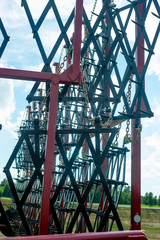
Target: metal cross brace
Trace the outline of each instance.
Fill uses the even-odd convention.
[[[85,203],[88,195],[93,185],[97,175],[99,175],[100,178],[109,202],[109,207],[105,213],[100,225],[97,231],[102,231],[111,211],[112,211],[119,230],[123,229],[122,225],[115,207],[104,176],[102,172],[101,166],[109,149],[111,143],[117,131],[116,129],[107,129],[99,128],[99,123],[96,123],[95,129],[71,129],[57,130],[56,135],[56,141],[64,162],[65,169],[58,185],[56,188],[51,201],[51,211],[54,222],[59,233],[63,233],[62,227],[57,216],[55,207],[55,203],[59,195],[63,185],[69,175],[70,180],[78,201],[78,206],[66,231],[68,233],[72,232],[73,228],[78,217],[80,213],[82,213],[86,222],[86,227],[87,225],[88,230],[92,232],[93,230],[90,220],[85,207]],[[87,142],[93,158],[94,160],[95,168],[88,184],[84,190],[83,196],[81,196],[77,182],[72,170],[73,164],[79,151],[82,146],[85,138]],[[72,132],[82,134],[72,155],[70,160],[68,160],[67,156],[63,147],[60,137],[60,135],[65,133],[72,134]],[[100,153],[100,133],[104,133],[110,131],[111,135],[102,153]],[[95,150],[90,137],[88,133],[95,133],[95,139],[96,137],[95,146]]]
[[[65,25],[63,25],[63,23],[61,19],[60,14],[55,3],[55,1],[49,1],[41,15],[36,24],[35,23],[28,5],[26,0],[22,0],[22,5],[24,8],[33,33],[33,38],[34,38],[36,42],[41,56],[44,63],[44,65],[42,69],[42,72],[52,72],[50,65],[61,43],[62,43],[63,38],[68,49],[70,45],[70,43],[69,39],[67,35],[67,31],[69,28],[74,18],[74,8],[72,11]],[[52,49],[48,57],[42,43],[42,41],[38,32],[41,26],[44,21],[46,16],[48,13],[50,9],[52,9],[58,25],[61,31],[60,35],[57,38],[57,40]],[[30,102],[36,99],[34,95],[40,83],[41,82],[36,82],[33,87],[28,96],[27,97],[27,101]]]
[[[103,6],[97,17],[96,21],[92,27],[84,8],[83,11],[83,15],[84,23],[86,27],[88,36],[81,50],[81,57],[85,59],[87,48],[89,52],[89,56],[91,60],[95,57],[91,52],[90,45],[93,43],[96,56],[99,59],[97,64],[95,64],[91,61],[86,60],[83,62],[87,62],[88,66],[85,71],[88,73],[87,81],[89,82],[88,95],[93,116],[99,116],[101,109],[107,108],[110,102],[115,103],[112,112],[114,121],[123,119],[136,118],[137,122],[142,117],[149,117],[153,116],[148,101],[142,82],[148,66],[158,35],[159,25],[152,44],[147,35],[146,29],[144,28],[144,24],[150,9],[151,2],[144,4],[144,14],[143,18],[140,17],[138,9],[138,5],[142,3],[142,0],[138,0],[135,4],[135,1],[123,8],[117,9],[109,6],[107,1]],[[68,47],[69,43],[67,32],[69,26],[73,18],[73,12],[69,17],[65,25],[63,25],[59,12],[54,1],[49,1],[37,23],[35,24],[28,6],[26,0],[23,0],[23,4],[41,55],[45,65],[43,71],[52,71],[47,66],[51,61],[63,39]],[[45,50],[42,51],[42,43],[38,31],[50,8],[52,8],[61,32],[48,58],[46,56]],[[141,77],[138,71],[134,59],[135,54],[138,44],[139,39],[142,34],[143,33],[149,53]],[[139,23],[140,29],[139,31],[133,47],[131,47],[126,33],[127,28],[133,12],[135,12]],[[136,92],[130,106],[129,105],[126,98],[125,91],[128,81],[133,71],[138,82],[132,81],[138,85]],[[70,101],[84,101],[83,93],[78,92],[73,96],[72,90],[70,90],[70,96],[66,97],[65,95],[68,90],[68,86],[64,86],[59,96],[59,101],[63,102]],[[127,66],[124,76],[120,77],[120,70],[116,62],[116,60],[121,49]],[[107,90],[95,97],[97,88],[98,86],[102,88],[107,87],[107,83],[113,96],[114,97],[108,97]],[[34,94],[38,86],[36,82],[27,99],[30,101],[40,100],[40,97],[34,96]],[[122,98],[126,111],[125,115],[120,109],[120,115],[114,116],[118,113],[117,108]],[[120,13],[128,9],[127,19],[123,22]],[[112,77],[113,71],[115,71],[118,83],[118,86],[114,86]],[[109,48],[107,56],[104,59],[103,52],[107,44]],[[109,24],[106,26],[103,21],[104,17],[109,19]],[[158,13],[159,11],[159,7],[156,1],[152,1],[155,5]],[[97,34],[97,29],[101,27],[103,34]],[[136,113],[135,115],[134,110],[137,99],[139,104],[137,106]],[[112,40],[111,31],[114,31],[116,36]],[[145,110],[141,108],[141,103],[144,102]],[[89,78],[89,73],[93,73],[93,78]],[[76,116],[78,123],[82,122]],[[119,23],[117,28],[116,20]],[[109,63],[110,67],[108,69],[107,67]]]
[[[7,44],[9,40],[9,36],[8,36],[2,21],[0,18],[0,30],[4,38],[1,44],[0,49],[0,57],[1,57]]]
[[[44,170],[43,187],[42,200],[41,210],[40,225],[40,234],[47,234],[48,232],[49,211],[50,205],[50,198],[51,186],[53,163],[53,156],[55,149],[55,139],[56,121],[57,115],[58,93],[58,88],[60,83],[70,84],[80,84],[81,79],[80,66],[81,39],[82,19],[83,4],[83,0],[76,0],[75,17],[75,28],[74,37],[73,60],[73,64],[69,67],[61,74],[56,74],[44,72],[39,72],[18,70],[12,69],[0,68],[0,78],[9,78],[19,80],[38,81],[43,82],[47,82],[51,83],[50,98],[49,116],[48,125],[48,133],[47,142],[45,163]]]
[[[38,177],[42,186],[43,176],[41,170],[40,170],[44,161],[44,152],[40,157],[39,150],[40,146],[39,145],[39,136],[45,134],[46,136],[47,132],[46,130],[40,130],[39,127],[39,120],[35,120],[35,129],[33,130],[22,130],[21,132],[21,136],[15,147],[13,152],[4,168],[4,171],[6,175],[16,204],[23,224],[27,235],[31,235],[31,232],[28,225],[23,209],[26,200],[37,177]],[[35,168],[35,169],[31,178],[28,184],[25,188],[24,192],[20,199],[17,193],[15,185],[13,179],[11,175],[10,169],[16,156],[20,149],[23,144],[24,140],[26,143],[26,145],[30,155]],[[35,136],[35,150],[33,147],[29,135]]]

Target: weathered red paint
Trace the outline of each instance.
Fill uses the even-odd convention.
[[[40,228],[39,232],[41,235],[49,233],[48,232],[49,212],[50,210],[50,200],[51,188],[52,176],[54,157],[54,151],[56,150],[55,143],[55,138],[56,124],[57,114],[58,94],[59,85],[57,85],[51,84],[50,103],[49,112],[48,129],[47,140],[46,155],[44,167],[43,187],[42,196],[41,212],[40,219]]]
[[[82,23],[83,7],[83,0],[76,0],[75,18],[75,23],[74,38],[73,47],[74,45],[73,56],[73,70],[75,73],[79,73],[80,62],[81,58],[80,59],[81,53],[81,37],[82,31],[81,33],[82,27]]]
[[[1,68],[0,69],[0,77],[3,78],[9,78],[19,80],[39,81],[42,82],[51,82],[54,84],[64,83],[65,84],[80,84],[81,80],[80,75],[80,64],[81,46],[81,42],[82,22],[83,2],[83,0],[76,0],[75,17],[75,26],[73,50],[73,64],[69,67],[61,74],[50,73],[46,72],[42,72],[28,71],[15,69]]]
[[[49,216],[50,200],[51,184],[53,165],[53,156],[55,148],[55,141],[56,119],[57,113],[58,93],[58,89],[59,83],[72,84],[80,84],[80,64],[81,42],[81,34],[82,18],[83,4],[83,0],[76,0],[75,27],[74,39],[73,60],[73,64],[68,68],[61,74],[56,74],[44,72],[39,72],[19,70],[12,69],[0,68],[0,78],[10,78],[18,80],[40,81],[43,82],[51,82],[50,110],[49,114],[48,133],[46,155],[44,171],[43,189],[42,196],[41,216],[40,219],[40,234],[48,234],[48,224]]]
[[[83,0],[76,0],[75,17],[75,29],[74,36],[73,59],[73,64],[69,67],[61,74],[56,74],[44,72],[40,72],[28,71],[12,69],[0,68],[0,78],[9,78],[19,80],[37,81],[44,82],[51,82],[51,89],[50,104],[49,113],[48,128],[48,132],[46,152],[46,156],[44,170],[43,186],[42,199],[41,211],[40,222],[40,234],[48,234],[49,211],[50,207],[50,201],[51,185],[53,166],[53,162],[55,146],[55,139],[56,121],[57,115],[58,93],[58,89],[59,83],[72,84],[80,84],[81,80],[80,66],[81,44],[82,20],[83,4]]]
[[[18,237],[6,238],[6,240],[28,240],[64,240],[62,239],[69,240],[107,240],[105,239],[114,240],[131,240],[129,239],[136,240],[147,240],[147,238],[145,234],[141,231],[123,231],[119,232],[111,232],[93,233],[84,233],[74,234],[50,235],[36,236]],[[5,238],[0,238],[0,240],[2,240]]]
[[[140,140],[136,143],[132,143],[131,146],[131,230],[140,230],[141,228],[141,222],[137,223],[134,220],[134,216],[138,214],[140,217],[141,215],[141,138],[138,139]],[[138,46],[136,54],[136,58],[138,70],[140,75],[141,75],[144,67],[144,50],[140,47],[144,46],[144,37],[142,33],[138,43]],[[132,130],[132,139],[136,139],[138,131],[135,128],[135,120],[132,120],[131,124]],[[142,3],[138,5],[139,12],[142,17],[143,11],[143,3]],[[136,24],[136,36],[139,29],[139,28]],[[144,109],[143,102],[142,103],[141,109]],[[139,125],[141,123],[140,119],[139,121]]]
[[[55,147],[55,139],[56,123],[57,115],[58,93],[58,85],[53,85],[56,83],[52,83],[54,84],[51,84],[51,89],[50,104],[49,115],[48,132],[47,143],[46,156],[44,170],[44,180],[43,184],[42,201],[41,209],[40,226],[40,235],[43,235],[48,233],[49,212],[50,208],[50,200],[51,186],[52,176],[53,166],[53,162]],[[78,78],[78,84],[80,80],[80,64],[81,42],[81,34],[82,22],[83,0],[82,1],[76,0],[75,24],[74,40],[73,61],[72,72],[68,75],[69,79],[72,79],[72,82],[77,81]],[[70,70],[70,67],[66,70],[66,71]]]

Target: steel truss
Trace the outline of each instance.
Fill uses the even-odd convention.
[[[92,11],[92,23],[89,18],[87,9],[83,5],[83,16],[81,52],[80,75],[77,71],[75,76],[65,84],[64,76],[59,85],[58,108],[55,139],[56,147],[52,153],[53,162],[51,171],[52,179],[49,201],[50,203],[49,210],[46,233],[62,233],[102,231],[111,231],[114,223],[119,230],[123,230],[117,208],[122,189],[125,184],[125,166],[127,149],[123,144],[122,148],[114,145],[115,136],[118,132],[116,125],[126,120],[135,119],[135,127],[139,127],[139,118],[153,117],[144,87],[144,79],[160,30],[159,22],[154,37],[150,40],[144,24],[150,13],[150,9],[153,5],[157,13],[153,13],[156,20],[160,15],[160,7],[157,0],[143,1],[131,1],[122,8],[118,8],[108,0],[100,2],[101,8],[98,12]],[[36,23],[33,18],[27,0],[21,0],[25,11],[44,64],[41,74],[37,76],[33,72],[23,73],[1,69],[0,77],[11,77],[19,79],[37,80],[27,98],[28,102],[34,104],[26,108],[26,116],[23,120],[19,132],[19,139],[13,152],[4,169],[11,188],[16,207],[8,212],[10,223],[14,222],[13,231],[19,235],[32,235],[42,233],[44,220],[39,217],[46,208],[41,207],[44,203],[42,191],[45,191],[43,184],[45,177],[45,161],[47,136],[50,132],[50,128],[47,128],[49,111],[52,107],[50,91],[52,76],[53,69],[52,63],[60,47],[65,46],[61,56],[63,58],[62,62],[54,63],[56,79],[62,70],[68,74],[66,78],[70,77],[68,69],[77,67],[74,63],[76,35],[73,35],[71,40],[68,35],[68,30],[72,25],[74,18],[74,8],[70,14],[64,25],[57,7],[56,1],[50,0]],[[60,29],[60,33],[55,44],[47,57],[46,53],[39,34],[40,29],[47,15],[51,9]],[[142,34],[145,42],[145,46],[140,46],[146,54],[145,64],[140,72],[135,57]],[[131,44],[126,33],[131,21],[137,26],[137,36],[133,44]],[[135,87],[129,100],[127,96],[129,81]],[[13,179],[11,172],[12,167],[17,168],[17,178]],[[80,86],[72,85],[78,82],[81,74],[82,81]],[[99,196],[99,203],[95,206],[94,202],[97,195]],[[142,17],[138,7],[143,4],[143,12]],[[131,20],[134,12],[137,20]],[[1,31],[5,32],[3,26],[0,22]],[[125,64],[121,70],[121,60]],[[127,15],[124,21],[123,12]],[[20,224],[17,224],[17,219],[20,219]],[[7,39],[6,32],[3,37]],[[42,81],[46,82],[42,87]]]

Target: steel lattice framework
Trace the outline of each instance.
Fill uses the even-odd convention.
[[[33,17],[27,0],[22,0],[22,6],[25,11],[35,40],[44,64],[41,73],[0,68],[0,77],[36,81],[27,98],[28,103],[34,103],[26,108],[26,113],[19,130],[19,138],[14,150],[4,169],[11,188],[15,204],[14,208],[5,213],[2,206],[1,213],[4,217],[8,230],[8,235],[27,235],[81,232],[106,231],[111,231],[114,223],[119,230],[124,230],[117,209],[123,186],[127,184],[125,178],[127,149],[124,142],[120,148],[117,144],[117,138],[122,122],[133,119],[135,128],[140,130],[140,119],[153,116],[144,87],[144,78],[160,32],[160,23],[158,22],[155,34],[150,40],[145,24],[151,12],[151,8],[155,7],[153,14],[156,20],[160,18],[160,7],[157,0],[141,1],[128,1],[124,7],[119,8],[112,2],[108,0],[99,1],[99,10],[95,11],[95,4],[90,18],[86,7],[82,0],[76,1],[76,7],[71,10],[65,23],[63,22],[55,0],[49,0],[36,24]],[[60,33],[48,56],[43,45],[39,32],[49,11],[52,12],[54,20],[58,25]],[[131,22],[136,26],[136,37],[134,43],[130,42],[127,32]],[[0,51],[0,57],[9,39],[1,20],[0,29],[4,38]],[[55,56],[62,47],[61,60],[53,63]],[[141,50],[142,64],[137,63],[136,54]],[[13,179],[11,172],[12,167],[17,168],[17,178]],[[68,31],[75,22],[75,29],[73,35],[69,35]],[[99,197],[99,203],[95,206],[95,196]],[[132,141],[127,132],[125,140]],[[133,223],[139,227],[140,223]],[[132,96],[130,90],[132,84]]]

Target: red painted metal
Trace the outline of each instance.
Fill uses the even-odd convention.
[[[141,228],[141,221],[138,223],[135,222],[134,217],[137,215],[141,216],[141,138],[138,139],[140,140],[136,143],[132,143],[131,146],[131,230],[140,230]],[[141,76],[144,66],[144,50],[140,47],[144,46],[144,37],[142,33],[138,43],[137,53],[136,57],[139,73]],[[135,128],[135,120],[131,120],[132,134],[132,139],[136,139],[138,131]],[[139,12],[142,17],[143,11],[143,3],[142,3],[138,5]],[[139,30],[139,26],[136,25],[136,35]],[[143,102],[141,108],[142,109],[144,109]],[[141,123],[140,119],[139,121],[139,125]]]
[[[46,157],[45,161],[43,186],[42,199],[41,211],[40,222],[40,232],[39,230],[40,235],[43,235],[48,233],[49,212],[50,208],[50,204],[51,184],[52,179],[53,163],[53,158],[54,158],[53,154],[55,150],[55,141],[56,121],[57,115],[58,93],[58,88],[59,84],[55,85],[55,80],[56,79],[52,78],[54,82],[51,85],[50,107],[49,112],[48,134],[47,141]],[[80,1],[78,0],[76,2],[75,24],[74,40],[73,61],[72,72],[70,72],[69,79],[72,79],[73,82],[77,80],[78,78],[78,84],[80,80],[80,64],[81,42],[81,38],[82,18],[83,4],[83,0]],[[71,68],[68,68],[65,72],[69,70]]]
[[[57,74],[45,72],[28,71],[15,69],[0,68],[0,77],[3,78],[7,78],[19,80],[37,81],[44,82],[51,82],[51,81],[55,84],[61,83],[68,84],[79,84],[80,78],[80,72],[76,73],[73,70],[73,65],[72,65],[61,74]]]
[[[140,217],[141,215],[141,139],[139,139],[139,140],[136,144],[132,143],[131,150],[131,230],[140,230],[141,228],[141,222],[137,223],[134,220],[134,216],[138,214]],[[137,133],[138,132],[135,128],[135,122],[136,121],[132,120],[132,138],[135,139],[136,139]]]
[[[38,81],[45,82],[51,82],[51,91],[50,102],[49,115],[48,132],[46,152],[46,156],[44,170],[43,186],[42,199],[41,213],[40,220],[40,234],[48,234],[48,225],[49,217],[50,201],[51,185],[53,166],[53,162],[55,146],[55,141],[56,119],[57,115],[58,93],[58,89],[59,83],[72,84],[80,84],[81,80],[80,66],[81,44],[82,19],[83,5],[83,0],[76,0],[75,17],[75,28],[74,37],[73,60],[73,64],[69,67],[61,74],[56,74],[44,72],[39,72],[29,71],[10,69],[0,68],[0,78],[10,78],[20,80]]]
[[[31,106],[27,106],[28,112],[27,110],[28,116],[28,121],[32,120],[31,119]]]
[[[74,44],[73,57],[73,66],[74,66],[73,70],[75,73],[79,73],[80,62],[81,58],[80,59],[81,53],[81,38],[82,22],[83,6],[83,0],[76,0],[75,18],[75,26],[74,35],[74,39],[73,46]]]
[[[34,236],[20,237],[5,238],[8,239],[17,240],[55,240],[64,240],[62,239],[69,240],[104,240],[108,239],[113,240],[128,240],[132,239],[137,240],[135,239],[142,240],[147,240],[147,238],[145,234],[141,231],[123,231],[119,232],[111,232],[93,233],[87,233],[71,234],[53,235]],[[0,240],[3,240],[4,238],[0,238]]]
[[[58,94],[59,85],[57,85],[51,84],[50,102],[49,113],[48,129],[47,140],[46,156],[45,160],[44,169],[43,186],[42,197],[41,211],[40,220],[40,228],[39,232],[41,235],[49,233],[48,232],[49,215],[50,207],[50,200],[51,188],[52,176],[54,157],[54,151],[56,150],[55,143],[55,138],[56,124],[57,114]]]
[[[29,71],[13,69],[4,68],[0,68],[0,77],[3,78],[9,78],[19,80],[39,81],[42,82],[53,82],[53,84],[63,83],[66,84],[80,84],[81,82],[80,66],[81,46],[81,42],[82,22],[83,2],[83,0],[76,0],[75,17],[75,28],[74,37],[73,58],[73,64],[68,68],[61,74],[57,74],[45,72],[41,72]]]

